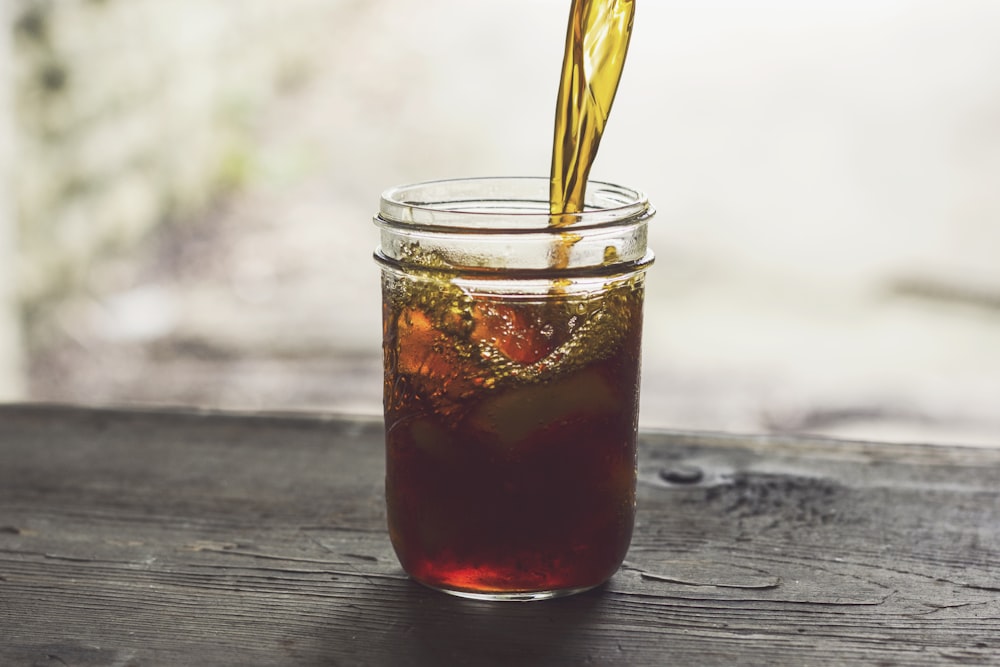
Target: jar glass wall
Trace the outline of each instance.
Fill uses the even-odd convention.
[[[548,214],[548,179],[506,178],[432,182],[391,189],[384,194],[377,219],[382,241],[374,256],[382,268],[386,449],[386,495],[390,538],[402,566],[416,581],[453,594],[486,599],[539,599],[583,591],[603,583],[618,569],[628,548],[634,522],[640,350],[645,270],[654,258],[646,246],[646,226],[653,212],[642,193],[610,184],[590,183],[586,210],[566,217]]]

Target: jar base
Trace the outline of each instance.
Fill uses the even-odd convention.
[[[506,602],[527,602],[554,599],[576,595],[599,587],[601,584],[572,588],[537,591],[473,591],[440,587],[415,580],[418,583],[430,589],[460,598],[483,601]]]

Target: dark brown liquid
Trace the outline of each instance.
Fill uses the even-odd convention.
[[[390,537],[402,565],[415,579],[435,587],[485,593],[589,588],[603,582],[620,566],[629,545],[634,519],[637,405],[642,294],[641,280],[629,280],[610,287],[604,297],[512,303],[476,297],[469,321],[448,321],[450,295],[440,294],[438,303],[417,303],[412,296],[428,287],[421,279],[387,276],[384,283],[386,378],[387,505]]]

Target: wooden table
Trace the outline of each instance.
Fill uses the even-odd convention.
[[[650,431],[642,435],[638,524],[628,562],[606,587],[573,598],[535,603],[481,603],[438,594],[408,580],[398,567],[384,530],[382,422],[367,418],[102,410],[17,405],[0,407],[0,665],[563,665],[828,665],[1000,664],[1000,450]]]

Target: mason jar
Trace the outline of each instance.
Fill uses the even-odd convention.
[[[552,215],[548,205],[549,180],[544,178],[475,178],[421,183],[393,188],[383,193],[376,222],[382,233],[375,257],[382,269],[386,494],[389,536],[403,569],[417,582],[459,596],[500,600],[532,600],[571,594],[599,586],[618,570],[630,544],[635,512],[637,428],[644,277],[654,257],[647,247],[647,225],[654,212],[643,193],[603,182],[589,182],[583,212]]]

